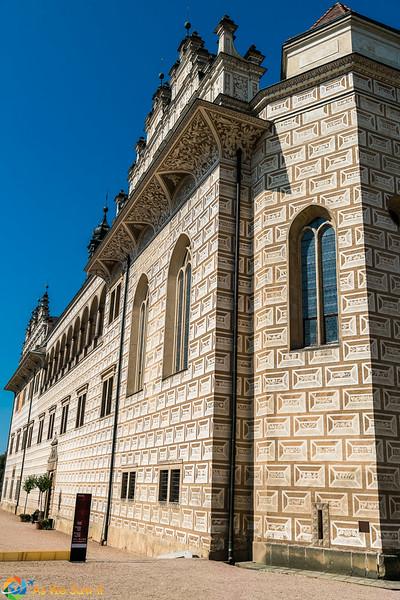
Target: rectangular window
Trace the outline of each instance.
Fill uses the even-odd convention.
[[[25,450],[27,441],[27,428],[24,428],[23,432],[22,441],[22,449]]]
[[[172,503],[179,503],[180,481],[180,469],[172,469],[170,472],[170,480],[169,501]]]
[[[48,440],[52,439],[54,431],[55,414],[55,410],[53,410],[49,415],[49,423],[48,427],[47,440]]]
[[[40,379],[40,372],[36,374],[34,382],[34,393],[36,394],[38,392]]]
[[[129,473],[128,495],[128,500],[133,500],[135,495],[136,474],[136,472],[133,471]]]
[[[77,413],[76,419],[76,423],[75,427],[78,428],[84,425],[85,410],[86,404],[86,392],[81,394],[78,398]]]
[[[102,396],[101,407],[100,418],[108,415],[111,413],[112,401],[113,383],[114,377],[112,376],[103,381]]]
[[[159,501],[162,502],[166,502],[168,498],[168,487],[169,471],[167,470],[160,470],[159,475]]]
[[[133,500],[135,495],[136,474],[135,470],[131,472],[122,472],[121,489],[121,499],[126,500]]]
[[[67,429],[68,416],[69,408],[69,403],[67,402],[62,405],[61,425],[60,426],[60,435],[66,433]]]
[[[125,472],[123,473],[122,474],[121,493],[121,499],[126,499],[127,495],[128,483],[129,472]]]
[[[16,442],[15,453],[17,453],[19,449],[20,441],[20,431],[18,431],[17,434]]]
[[[44,425],[44,416],[42,417],[40,417],[39,423],[37,440],[37,444],[39,444],[42,442]]]
[[[112,291],[110,295],[109,318],[109,325],[113,321],[118,317],[120,308],[121,290],[121,283],[119,283]]]
[[[34,422],[33,422],[29,425],[28,432],[27,443],[27,447],[30,448],[32,444],[33,430],[34,426]]]
[[[8,479],[5,479],[4,487],[3,489],[3,493],[2,497],[5,499],[7,495]]]
[[[20,484],[20,480],[18,479],[17,478],[15,490],[15,494],[14,498],[16,502],[17,501],[19,493]]]
[[[16,436],[12,435],[11,437],[9,449],[9,455],[11,455],[13,451],[14,441],[14,437]]]
[[[317,509],[317,533],[319,541],[324,539],[323,518],[323,513],[322,509]]]
[[[180,489],[180,477],[181,473],[180,469],[162,469],[159,473],[159,501],[162,502],[179,503]]]

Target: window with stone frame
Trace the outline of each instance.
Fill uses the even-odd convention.
[[[76,419],[75,426],[76,428],[83,427],[85,418],[86,402],[87,393],[85,389],[85,391],[80,392],[78,396],[77,409]]]
[[[329,215],[322,207],[313,206],[311,210],[302,211],[295,220],[289,235],[289,259],[290,263],[289,276],[290,300],[290,341],[292,349],[320,346],[338,342],[339,336],[337,278],[337,263],[336,234]]]
[[[47,440],[49,440],[53,438],[54,431],[55,417],[55,408],[53,408],[49,413],[49,420],[47,436]]]
[[[109,315],[108,322],[109,324],[115,320],[119,314],[120,309],[121,293],[121,283],[118,283],[110,293]]]
[[[30,448],[32,444],[33,431],[34,427],[34,422],[32,421],[29,425],[28,429],[27,440],[27,448]]]
[[[135,496],[136,480],[136,471],[122,472],[121,487],[121,500],[134,500]]]
[[[181,473],[181,469],[175,468],[162,468],[159,472],[159,491],[158,498],[159,502],[179,503],[180,497],[180,489]]]
[[[168,376],[188,368],[191,294],[192,274],[192,263],[190,239],[183,233],[179,238],[172,253],[168,275],[167,288],[166,320],[164,346],[163,377]]]
[[[65,434],[67,430],[68,421],[69,407],[69,400],[67,400],[62,403],[61,423],[60,426],[60,435]]]
[[[112,406],[112,399],[113,389],[114,377],[115,376],[111,375],[103,379],[102,388],[102,394],[100,414],[100,419],[111,414]]]
[[[147,276],[143,274],[139,279],[134,298],[132,310],[132,320],[130,341],[128,370],[127,393],[129,395],[133,394],[143,389],[146,349],[149,297],[149,288]]]
[[[14,434],[13,434],[10,439],[9,450],[8,454],[11,455],[12,455],[13,451],[15,436]]]
[[[39,444],[42,442],[43,436],[44,425],[45,415],[41,415],[40,417],[39,415],[39,422],[37,440],[37,444]]]
[[[15,452],[16,454],[19,450],[20,443],[20,439],[21,431],[19,431],[21,430],[17,431],[16,440]]]

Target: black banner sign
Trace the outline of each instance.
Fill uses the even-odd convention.
[[[72,533],[70,559],[71,562],[84,562],[86,559],[90,512],[92,495],[78,493],[76,496],[76,500],[74,520]]]

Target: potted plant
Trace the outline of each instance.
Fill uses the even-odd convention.
[[[31,518],[31,515],[26,513],[20,513],[19,516],[21,521],[24,522],[30,522]]]
[[[37,487],[37,477],[34,475],[29,475],[24,481],[23,485],[23,489],[26,493],[24,510],[24,514],[26,514],[26,509],[28,497],[30,493],[33,489]]]

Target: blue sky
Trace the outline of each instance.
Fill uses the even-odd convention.
[[[143,131],[144,119],[151,107],[151,97],[157,86],[159,71],[167,72],[177,58],[176,48],[185,34],[183,24],[187,18],[204,39],[209,50],[216,51],[216,37],[212,32],[223,14],[227,13],[238,23],[237,48],[244,53],[252,42],[266,55],[264,86],[279,80],[281,44],[285,39],[310,27],[332,3],[323,1],[249,2],[210,0],[196,1],[140,2],[126,0],[0,0],[0,48],[1,64],[0,123],[0,162],[2,287],[0,313],[0,452],[6,447],[12,394],[2,390],[18,363],[25,327],[38,298],[48,282],[52,314],[59,314],[83,282],[88,242],[92,229],[100,219],[105,197],[108,191],[112,206],[115,194],[126,185],[127,170],[134,158],[133,146]],[[389,0],[380,3],[355,0],[350,5],[356,11],[396,27],[400,27],[398,0]]]

